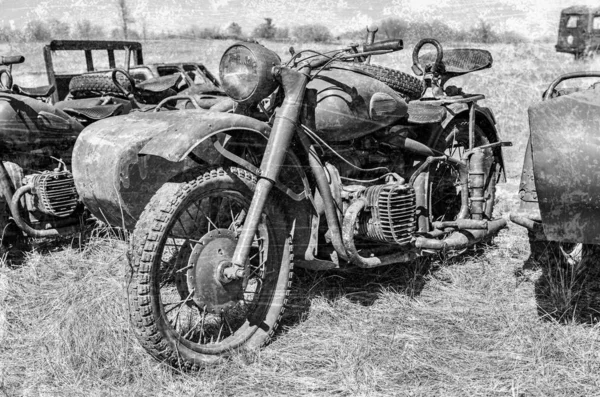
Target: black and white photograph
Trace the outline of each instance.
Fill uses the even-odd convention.
[[[0,0],[0,397],[187,396],[600,396],[600,2],[588,0],[305,0]]]

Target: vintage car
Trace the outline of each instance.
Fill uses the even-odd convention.
[[[57,88],[52,95],[52,102],[65,111],[85,124],[107,117],[129,113],[132,109],[153,107],[163,100],[174,95],[191,96],[195,99],[194,107],[208,109],[217,104],[224,105],[222,110],[228,110],[232,105],[219,86],[219,82],[200,62],[144,64],[141,43],[130,41],[117,41],[55,40],[43,48],[49,84]],[[73,56],[68,53],[68,59],[58,56],[57,52],[83,52],[85,59],[85,66],[79,67]],[[98,52],[106,52],[106,57],[98,57]]]
[[[531,254],[525,265],[543,269],[544,273],[537,288],[539,303],[546,313],[562,319],[582,316],[585,321],[598,317],[600,306],[594,297],[600,295],[597,283],[600,279],[598,248],[600,244],[600,132],[600,85],[593,82],[600,77],[600,72],[585,71],[565,74],[554,80],[543,95],[543,101],[528,108],[530,135],[525,157],[519,193],[521,202],[519,210],[511,215],[511,221],[528,228]],[[582,79],[586,86],[582,88],[572,87],[557,89],[565,80]]]
[[[599,50],[600,44],[600,7],[576,6],[572,6],[562,10],[559,24],[558,39],[555,47],[557,52],[562,52],[574,54],[575,58],[578,59],[587,56],[592,56]]]

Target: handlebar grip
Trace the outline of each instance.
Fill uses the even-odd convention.
[[[399,39],[391,39],[387,40],[371,43],[373,44],[364,44],[362,48],[364,52],[377,51],[397,51],[403,49],[403,40]]]
[[[4,56],[0,57],[0,65],[6,65],[19,64],[24,62],[25,61],[25,57],[21,55],[16,55],[18,56]]]

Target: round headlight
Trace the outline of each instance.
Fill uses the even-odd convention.
[[[274,78],[271,71],[273,67],[280,64],[280,59],[275,53],[256,43],[245,43],[241,42],[233,45],[226,50],[220,62],[219,70],[222,87],[226,94],[234,100],[241,103],[248,104],[254,104],[259,102],[273,92],[277,86],[277,82]]]

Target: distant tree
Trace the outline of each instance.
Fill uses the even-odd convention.
[[[330,31],[326,26],[318,24],[310,24],[297,26],[293,29],[292,35],[298,40],[304,42],[325,42],[330,41],[332,37]]]
[[[253,36],[259,38],[270,39],[274,38],[276,32],[276,28],[272,22],[272,18],[265,18],[265,23],[260,24],[255,28],[253,32]]]
[[[0,25],[0,42],[6,42],[11,43],[9,42],[17,41],[20,39],[21,33],[19,30],[15,31],[11,29],[8,27],[1,27]]]
[[[484,43],[491,43],[497,41],[497,38],[495,34],[492,29],[492,25],[484,20],[480,19],[478,25],[474,29],[470,30],[473,35],[473,41]]]
[[[277,39],[283,40],[284,39],[288,39],[289,37],[289,28],[285,27],[283,28],[277,28],[275,34],[274,38]]]
[[[117,7],[119,15],[119,21],[122,31],[124,40],[129,38],[129,25],[135,22],[135,20],[129,8],[126,0],[117,0]]]
[[[110,32],[110,36],[109,34],[110,39],[115,40],[121,40],[124,38],[122,29],[120,27],[118,28],[113,28]]]
[[[72,37],[76,39],[100,39],[104,38],[104,32],[101,26],[94,24],[90,21],[86,19],[78,21],[75,25]]]
[[[48,26],[45,22],[38,20],[32,20],[27,23],[24,33],[26,41],[45,42],[51,40],[52,36],[51,32]]]
[[[237,37],[242,37],[242,29],[240,25],[235,22],[232,22],[226,29],[226,33],[228,36]]]
[[[70,32],[70,26],[65,22],[61,21],[57,19],[51,19],[47,21],[48,27],[51,33],[52,39],[65,39],[69,38]]]
[[[148,40],[148,32],[147,21],[144,17],[141,21],[141,26],[142,30],[141,33],[141,37],[144,41]]]
[[[404,21],[397,18],[388,18],[390,19],[383,20],[380,25],[379,33],[384,35],[388,39],[404,38],[408,30],[408,24]]]

